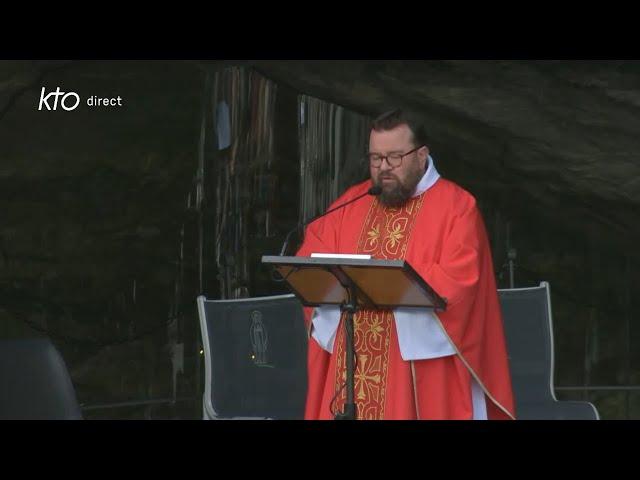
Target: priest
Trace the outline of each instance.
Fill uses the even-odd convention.
[[[365,254],[375,259],[407,260],[416,271],[447,303],[446,311],[410,308],[388,310],[360,309],[354,318],[354,338],[356,359],[354,400],[358,419],[514,419],[515,415],[506,345],[489,244],[484,223],[473,196],[455,183],[440,177],[429,150],[423,127],[407,112],[397,109],[379,116],[372,122],[368,156],[370,179],[350,188],[329,207],[335,207],[365,193],[374,185],[382,188],[379,196],[366,196],[308,225],[298,256],[310,256],[315,253]],[[346,397],[346,366],[344,320],[338,307],[305,308],[309,337],[308,360],[308,388],[305,415],[306,419],[331,419],[344,408]]]

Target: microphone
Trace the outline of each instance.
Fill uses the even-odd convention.
[[[307,226],[317,220],[358,200],[368,195],[377,196],[382,193],[382,188],[376,184],[364,193],[324,213],[317,215],[313,217],[309,220],[300,225],[298,225],[288,233],[286,237],[281,251],[279,256],[284,256],[288,247],[291,235],[299,229]]]

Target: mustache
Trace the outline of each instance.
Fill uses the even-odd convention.
[[[378,176],[378,180],[389,179],[391,179],[398,180],[398,179],[395,175],[391,174],[381,174]]]

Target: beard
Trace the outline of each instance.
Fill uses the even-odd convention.
[[[382,188],[382,192],[379,197],[379,201],[385,206],[395,208],[402,206],[410,199],[414,192],[424,173],[418,170],[413,170],[408,176],[404,183],[396,176],[390,173],[380,174],[374,184]],[[382,184],[382,178],[389,178],[394,180],[393,184]]]

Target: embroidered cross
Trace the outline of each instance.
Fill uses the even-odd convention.
[[[380,371],[380,357],[377,357],[371,365],[367,365],[369,357],[369,355],[364,354],[359,356],[358,357],[358,368],[356,373],[354,376],[356,384],[357,394],[357,400],[363,400],[366,398],[365,391],[365,387],[368,393],[374,393],[377,401],[378,386],[371,385],[371,381],[379,385],[381,380]]]

